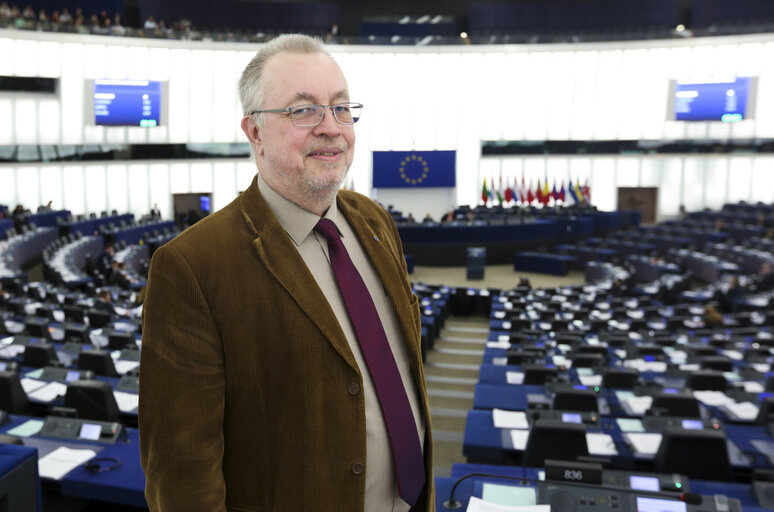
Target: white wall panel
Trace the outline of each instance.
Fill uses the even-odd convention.
[[[629,102],[626,97],[627,93],[621,83],[621,69],[623,65],[623,52],[618,50],[600,52],[597,84],[595,90],[593,123],[594,129],[593,138],[599,140],[613,140],[617,138],[621,113]]]
[[[212,163],[208,162],[203,162],[201,163],[194,163],[190,165],[190,191],[194,193],[205,192],[213,192],[213,179],[212,174],[213,170]]]
[[[756,157],[753,163],[752,180],[752,191],[751,202],[759,202],[770,203],[774,202],[774,157],[770,156]]]
[[[525,140],[546,140],[548,133],[548,117],[546,113],[546,108],[549,102],[553,100],[547,93],[544,78],[551,69],[551,52],[534,52],[529,54],[527,72],[523,73],[521,80],[524,85],[524,95],[514,99],[520,103],[521,114],[525,120]],[[487,95],[479,93],[483,98]]]
[[[84,46],[84,67],[83,76],[90,80],[107,78],[107,64],[107,49],[105,45],[99,44],[89,44]]]
[[[599,61],[599,51],[576,52],[574,72],[575,78],[574,98],[571,115],[571,138],[575,140],[590,140],[593,136],[595,109],[594,103],[595,99]]]
[[[82,165],[68,165],[63,167],[63,173],[64,185],[67,191],[64,197],[64,208],[71,211],[72,215],[77,215],[87,213],[85,199],[84,169]]]
[[[28,98],[17,98],[14,103],[15,111],[14,110],[15,130],[15,140],[17,144],[35,144],[38,139],[38,126],[37,103],[34,99]]]
[[[86,201],[86,208],[88,212],[97,214],[108,209],[107,200],[107,195],[106,178],[105,174],[106,170],[104,165],[96,165],[92,164],[85,167]]]
[[[127,46],[109,45],[106,49],[107,60],[105,70],[105,78],[112,79],[122,79],[135,78],[129,76],[129,52]]]
[[[163,219],[171,219],[173,216],[173,200],[170,191],[170,180],[169,165],[166,163],[153,163],[148,166],[150,197],[149,206],[156,206],[159,210]]]
[[[218,211],[233,201],[237,194],[236,177],[236,167],[235,162],[217,162],[213,164],[214,173],[213,192],[213,200],[212,205],[213,211]]]
[[[16,167],[16,178],[18,198],[18,202],[34,212],[41,203],[40,194],[40,187],[39,170],[37,166],[33,165],[29,166]]]
[[[235,118],[233,107],[237,97],[237,84],[241,70],[237,70],[236,63],[236,53],[232,51],[216,51],[214,55],[213,67],[210,71],[213,77],[213,85],[211,102],[213,114],[212,122],[213,130],[213,141],[218,142],[236,142],[234,125],[239,123],[241,116]]]
[[[128,166],[129,182],[129,211],[134,214],[137,219],[150,212],[149,194],[150,195],[149,181],[148,177],[149,171],[149,164],[145,163],[140,163],[136,164],[132,164]],[[165,218],[172,218],[170,216]]]
[[[727,201],[733,203],[744,200],[749,200],[752,194],[751,185],[752,187],[752,176],[753,160],[749,157],[733,157],[729,159],[728,194]]]
[[[0,124],[0,145],[10,145],[15,141],[13,126],[14,128],[14,115],[13,100],[9,98],[4,98],[0,97]]]
[[[593,164],[591,176],[589,180],[590,193],[592,202],[601,210],[606,211],[614,211],[617,207],[616,159],[611,157],[602,157],[593,159]],[[580,183],[585,186],[585,180]]]
[[[48,41],[42,41],[39,46],[39,63],[38,76],[55,78],[61,76],[62,48],[62,44],[58,42]]]
[[[257,172],[255,162],[247,159],[246,160],[237,162],[236,183],[236,187],[237,193],[242,192],[250,186]]]
[[[574,69],[575,63],[575,52],[557,52],[552,54],[551,65],[546,76],[547,109],[546,113],[548,120],[548,129],[547,138],[554,140],[565,140],[569,139],[572,123],[572,106],[575,82],[570,75],[568,80],[568,70]]]
[[[57,165],[40,165],[40,194],[41,202],[47,204],[50,200],[52,203],[52,209],[59,210],[64,207],[64,201],[65,189],[63,185],[63,176],[61,166]]]
[[[83,125],[86,121],[84,111],[84,49],[82,44],[65,43],[62,49],[62,75],[60,79],[61,117],[62,144],[77,144],[83,142]],[[94,123],[93,119],[89,121]]]
[[[15,61],[14,74],[18,76],[37,76],[39,67],[39,44],[37,41],[25,40],[17,40],[12,54],[7,55],[3,58],[13,58]]]
[[[174,163],[170,165],[170,193],[174,194],[179,193],[192,193],[190,181],[190,165],[187,163]]]
[[[61,139],[61,122],[60,117],[59,102],[54,99],[42,99],[38,101],[38,117],[37,122],[39,129],[38,142],[42,144],[58,144]]]
[[[660,158],[656,156],[652,156],[650,157],[642,158],[640,162],[641,167],[640,170],[640,186],[645,187],[657,187],[660,185],[662,177],[662,163]]]
[[[128,60],[125,71],[125,76],[119,78],[123,78],[135,80],[150,80],[149,71],[151,60],[151,49],[143,47],[130,47],[126,56]]]
[[[706,200],[705,207],[713,209],[719,209],[728,200],[728,166],[729,160],[725,157],[719,157],[717,158],[708,158],[706,175],[704,175],[705,195]]]
[[[616,164],[616,187],[636,187],[641,186],[639,173],[640,163],[640,158],[632,157],[625,157],[621,158],[618,158]]]
[[[385,75],[380,73],[379,79],[384,80],[391,91],[389,95],[376,101],[385,101],[391,104],[393,120],[391,137],[393,150],[408,150],[415,149],[415,136],[417,129],[417,124],[420,120],[417,110],[420,104],[414,90],[417,84],[425,78],[417,62],[417,54],[396,54],[390,71],[384,70]]]
[[[190,141],[189,134],[189,127],[191,122],[192,106],[190,102],[191,72],[191,50],[173,49],[170,53],[170,74],[174,79],[170,78],[169,89],[169,143],[181,143]],[[198,107],[202,107],[201,103]]]
[[[124,213],[129,211],[128,183],[128,170],[127,165],[119,164],[107,165],[106,176],[107,200],[107,210],[115,210],[120,213]]]
[[[682,191],[680,204],[684,205],[687,211],[695,211],[703,209],[706,203],[705,194],[705,178],[707,170],[707,159],[702,157],[695,157],[693,158],[685,158],[683,170]]]
[[[198,142],[205,143],[213,141],[213,127],[214,113],[212,109],[213,97],[213,84],[214,80],[213,69],[215,52],[207,50],[193,50],[191,55],[190,84],[190,101],[188,108],[190,113],[189,130],[189,142]]]
[[[658,211],[657,216],[662,219],[665,217],[673,217],[678,214],[681,201],[681,194],[682,172],[683,163],[681,158],[677,157],[664,157],[663,160],[662,180],[658,198]]]
[[[9,56],[14,55],[15,47],[15,40],[7,38],[0,38],[0,55]],[[0,59],[0,74],[8,76],[12,76],[14,72],[15,59],[8,58]]]
[[[15,168],[7,165],[0,165],[0,181],[3,185],[0,189],[0,204],[7,205],[11,211],[18,202],[16,192],[16,177]]]

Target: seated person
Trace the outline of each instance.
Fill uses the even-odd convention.
[[[719,289],[715,294],[715,298],[718,302],[720,311],[724,313],[734,313],[738,312],[740,307],[737,301],[745,296],[746,292],[744,288],[740,285],[738,276],[731,277],[731,279],[726,289],[725,290]]]
[[[764,262],[761,266],[759,273],[753,281],[751,287],[754,292],[765,292],[774,289],[774,272],[772,272],[772,265],[768,262]]]
[[[116,314],[115,310],[112,304],[112,298],[110,290],[105,289],[98,291],[97,297],[94,303],[93,308],[97,310],[104,311],[114,315]]]

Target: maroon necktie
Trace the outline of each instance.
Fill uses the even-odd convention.
[[[400,497],[410,506],[414,506],[425,483],[425,472],[422,450],[412,411],[394,358],[381,322],[370,294],[361,276],[352,262],[341,240],[336,226],[330,219],[321,219],[314,229],[327,239],[331,265],[375,387],[389,436],[397,478]]]

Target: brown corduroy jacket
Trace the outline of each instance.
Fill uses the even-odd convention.
[[[144,308],[139,411],[141,461],[146,477],[146,497],[151,511],[299,511],[311,510],[353,512],[363,511],[365,473],[357,470],[367,461],[364,394],[350,394],[352,382],[362,387],[361,372],[330,306],[285,231],[276,220],[254,183],[226,208],[206,218],[155,252],[152,259]],[[426,489],[416,511],[433,512],[432,445],[429,411],[420,352],[420,321],[417,300],[411,291],[399,236],[390,215],[370,200],[353,192],[340,191],[337,206],[346,218],[374,266],[396,312],[411,360],[411,368],[427,427],[425,443]]]

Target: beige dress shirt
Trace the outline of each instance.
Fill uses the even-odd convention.
[[[367,455],[365,466],[366,482],[364,510],[406,512],[410,508],[399,496],[387,430],[376,393],[330,263],[326,239],[313,230],[320,218],[289,201],[270,188],[259,174],[257,182],[259,190],[274,215],[293,241],[298,251],[329,303],[340,325],[362,374],[366,411]],[[375,270],[343,215],[339,215],[335,200],[324,216],[335,223],[341,235],[341,239],[353,263],[358,270],[369,291],[385,331],[411,406],[420,440],[424,450],[425,426],[421,413],[417,392],[413,384],[408,355],[393,308]]]

